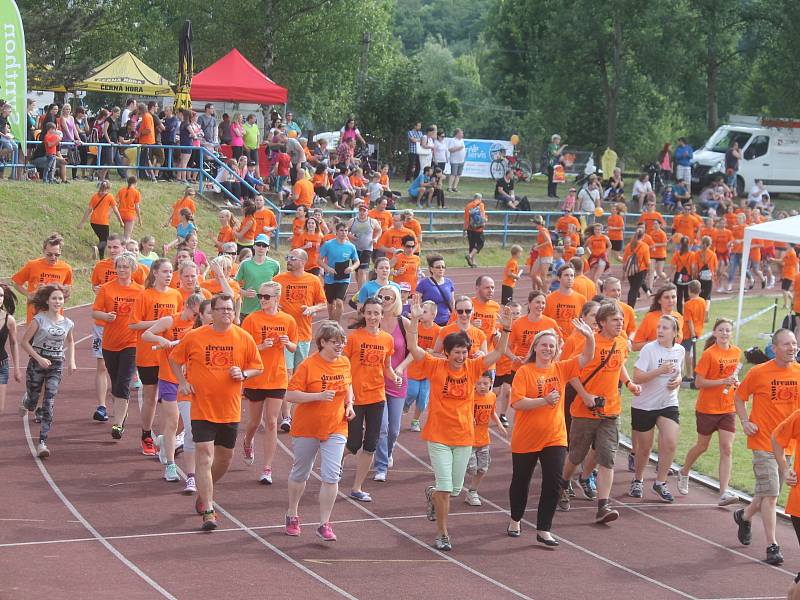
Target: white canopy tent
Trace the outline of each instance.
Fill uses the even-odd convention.
[[[766,222],[750,226],[745,229],[741,273],[746,273],[749,263],[749,257],[753,239],[764,240],[769,240],[794,244],[800,243],[800,216],[794,216],[789,218]],[[742,276],[740,280],[738,302],[737,323],[741,322],[746,277]],[[739,333],[739,327],[736,327],[735,341],[738,345]]]

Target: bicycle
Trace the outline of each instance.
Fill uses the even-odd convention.
[[[531,162],[527,160],[516,156],[506,156],[506,150],[504,146],[500,144],[493,144],[490,149],[490,156],[492,159],[489,170],[491,178],[495,181],[501,180],[504,176],[507,170],[512,170],[512,179],[516,181],[531,181],[533,173]]]

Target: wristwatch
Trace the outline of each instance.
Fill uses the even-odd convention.
[[[243,381],[247,379],[248,379],[249,376],[247,375],[245,371],[242,371],[242,379]]]

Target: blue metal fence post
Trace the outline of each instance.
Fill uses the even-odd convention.
[[[204,194],[204,189],[205,171],[204,167],[206,147],[200,146],[197,148],[200,150],[199,155],[199,165],[197,166],[199,178],[199,192]]]
[[[502,243],[502,247],[505,248],[507,244],[509,229],[509,216],[506,211],[503,216],[504,217],[503,234]]]

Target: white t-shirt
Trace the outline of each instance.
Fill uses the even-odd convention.
[[[450,164],[462,164],[465,162],[466,154],[466,148],[463,139],[452,138],[448,144],[449,160]]]
[[[441,163],[446,163],[448,150],[447,149],[447,145],[444,141],[440,141],[437,139],[434,143],[434,149],[433,153],[434,157],[434,162]]]
[[[762,206],[762,196],[765,195],[769,198],[769,193],[764,186],[764,188],[754,185],[751,189],[748,196],[748,201],[750,204],[754,204],[758,206]]]
[[[672,348],[666,348],[657,341],[653,341],[648,343],[642,348],[634,367],[645,372],[654,370],[666,362],[676,365],[676,371],[670,374],[662,374],[645,383],[641,384],[641,394],[632,398],[632,407],[643,410],[656,410],[679,405],[678,396],[679,388],[669,391],[666,386],[669,380],[680,375],[686,350],[677,342]]]
[[[596,188],[591,190],[584,186],[579,193],[578,198],[578,210],[581,212],[593,213],[596,207],[596,205],[600,200],[600,190]]]
[[[632,192],[632,196],[642,196],[653,191],[650,181],[643,182],[638,179],[634,182]]]

